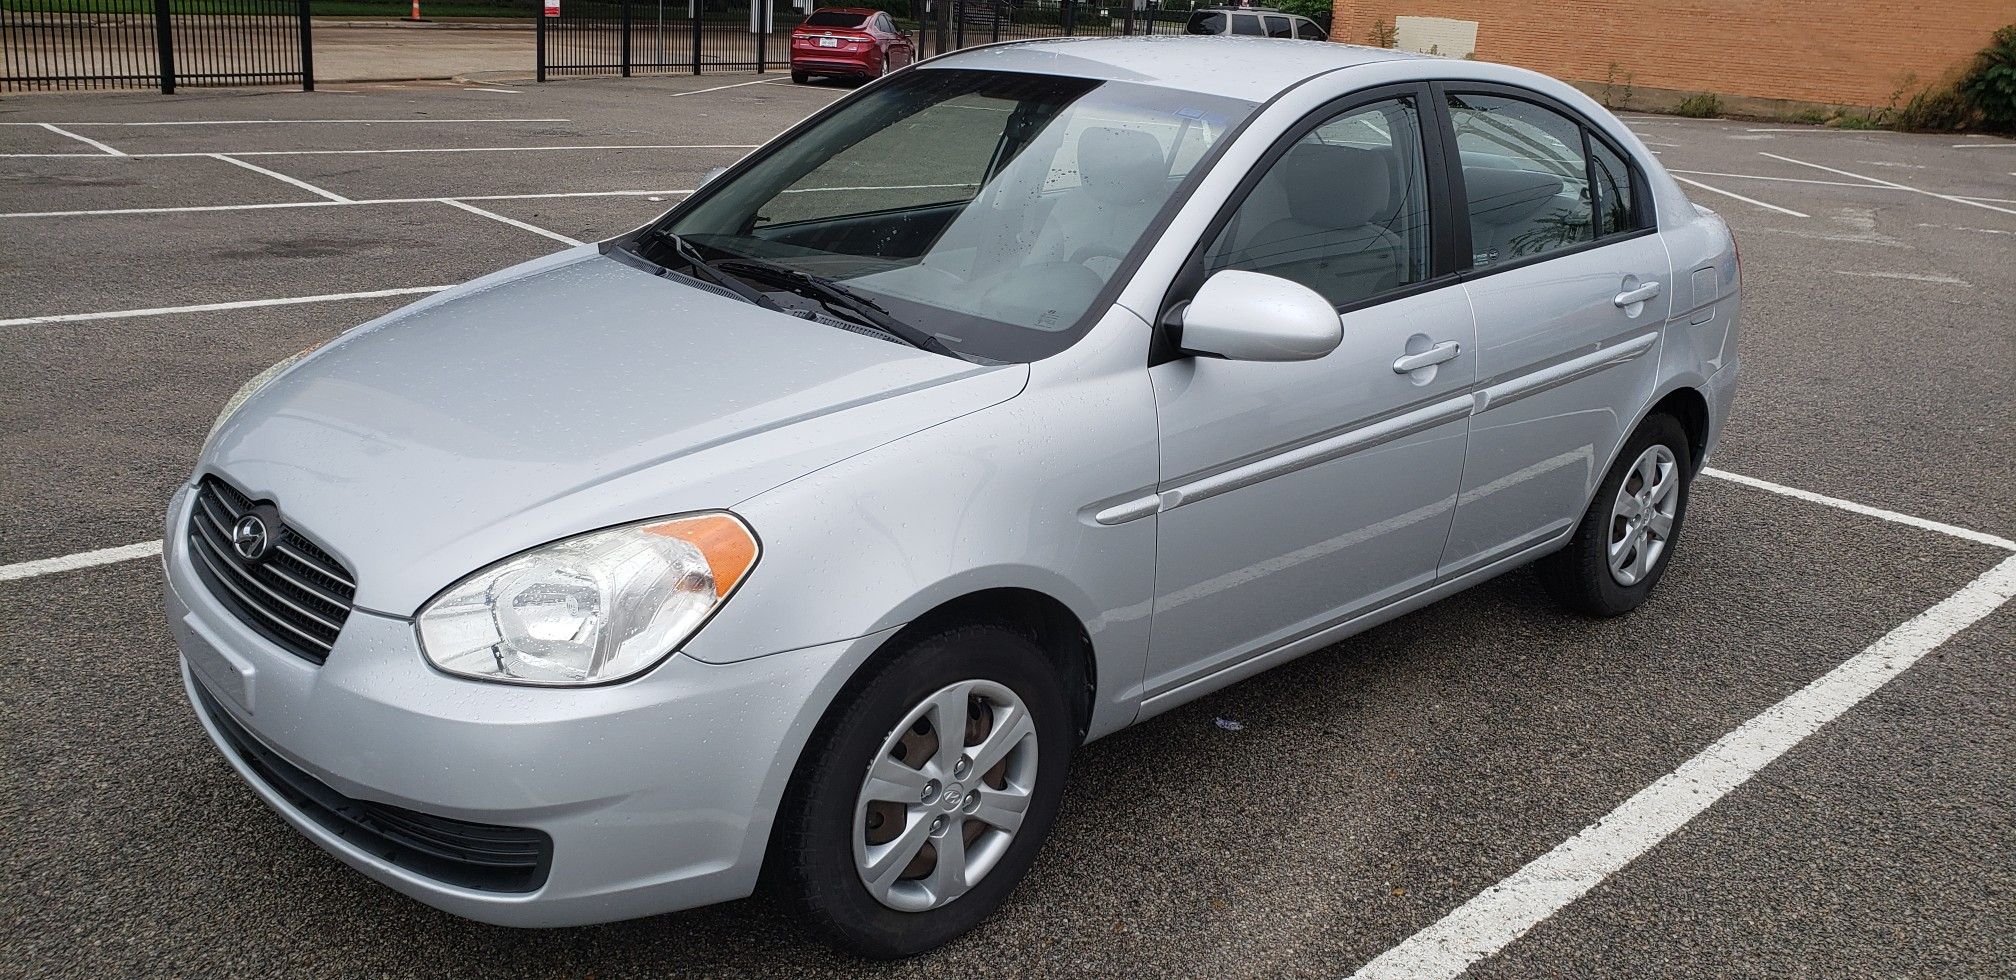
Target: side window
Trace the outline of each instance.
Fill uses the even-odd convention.
[[[1238,269],[1283,277],[1304,284],[1341,307],[1426,278],[1430,267],[1429,216],[1418,108],[1412,98],[1397,98],[1350,110],[1317,127],[1276,160],[1237,209],[1207,253],[1206,270]]]
[[[1247,36],[1264,36],[1259,16],[1250,14],[1235,14],[1232,18],[1232,34]]]
[[[1460,93],[1449,96],[1449,105],[1467,196],[1474,266],[1483,268],[1578,245],[1595,239],[1594,211],[1580,125],[1563,115],[1530,102],[1498,96]]]
[[[1186,26],[1186,34],[1212,36],[1226,33],[1227,15],[1221,12],[1200,11],[1192,14]]]
[[[1296,35],[1298,39],[1325,41],[1329,40],[1327,34],[1318,26],[1314,22],[1298,19],[1296,23]]]
[[[1592,138],[1589,142],[1595,179],[1596,201],[1600,235],[1606,236],[1634,230],[1641,224],[1635,207],[1630,170],[1622,158],[1600,142]]]
[[[1269,15],[1264,18],[1267,30],[1267,36],[1279,39],[1293,39],[1292,25],[1288,17],[1277,15]]]

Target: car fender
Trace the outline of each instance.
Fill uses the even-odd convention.
[[[1141,692],[1154,580],[1155,520],[1102,525],[1091,516],[1113,502],[1153,491],[1159,475],[1154,399],[1145,368],[1149,329],[1141,320],[1116,307],[1084,340],[1065,353],[1030,365],[1030,383],[1018,397],[914,433],[743,501],[734,507],[762,539],[763,553],[740,591],[683,651],[706,662],[734,662],[888,630],[958,596],[993,588],[1026,588],[1053,597],[1077,615],[1092,643],[1100,685],[1091,726],[1094,737],[1131,723]]]

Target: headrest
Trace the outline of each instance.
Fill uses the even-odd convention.
[[[1464,166],[1463,171],[1470,212],[1475,220],[1494,225],[1507,226],[1524,222],[1535,215],[1562,191],[1564,184],[1560,178],[1546,173],[1520,169],[1504,169],[1492,167]]]
[[[1114,127],[1093,127],[1082,131],[1077,140],[1077,159],[1082,185],[1099,201],[1117,205],[1134,204],[1161,197],[1168,175],[1168,167],[1160,143],[1150,134],[1144,131]]]
[[[1302,142],[1293,147],[1274,168],[1286,193],[1291,220],[1326,228],[1350,228],[1367,224],[1391,205],[1392,179],[1386,152],[1364,148]]]

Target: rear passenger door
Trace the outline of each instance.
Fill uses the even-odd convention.
[[[1452,182],[1463,204],[1459,226],[1470,268],[1462,276],[1477,319],[1479,393],[1455,520],[1442,561],[1442,576],[1460,575],[1560,534],[1578,522],[1591,493],[1654,383],[1659,335],[1671,304],[1670,264],[1641,177],[1626,164],[1627,158],[1570,109],[1535,93],[1512,87],[1453,83],[1437,87],[1446,131],[1459,164]]]

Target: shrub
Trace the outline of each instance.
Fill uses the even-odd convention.
[[[1986,127],[2002,131],[2016,131],[2016,25],[2010,25],[1997,30],[1989,46],[1977,54],[1974,62],[1958,86],[1958,93],[1972,109],[1979,112]]]
[[[1721,112],[1719,97],[1713,94],[1700,94],[1685,98],[1675,108],[1675,114],[1690,118],[1711,118],[1719,116]]]
[[[1912,131],[1953,130],[1966,128],[1977,113],[1959,93],[1952,87],[1935,87],[1920,90],[1894,111],[1893,119],[1897,128]]]
[[[1331,25],[1333,8],[1329,0],[1277,0],[1269,5],[1285,12],[1309,18],[1327,31]]]

